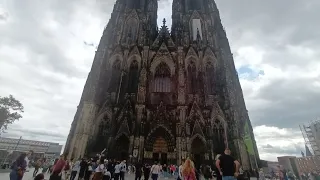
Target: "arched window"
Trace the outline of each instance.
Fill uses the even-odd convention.
[[[125,28],[123,35],[123,39],[124,43],[126,43],[130,44],[136,42],[138,34],[138,26],[139,28],[138,23],[139,23],[137,19],[135,18],[131,18],[129,19],[128,19],[126,23]]]
[[[138,62],[135,60],[131,63],[129,73],[129,78],[127,92],[131,93],[135,93],[137,89],[138,81],[139,77],[138,76],[139,71]]]
[[[222,153],[224,151],[225,145],[224,139],[225,139],[224,127],[222,122],[218,120],[215,120],[214,127],[214,134],[215,144],[216,152]]]
[[[214,74],[214,65],[213,67],[212,63],[207,63],[206,70],[206,83],[208,95],[209,93],[210,95],[214,94],[215,85],[214,82],[215,77]]]
[[[109,87],[108,91],[111,92],[117,92],[117,90],[119,86],[121,75],[121,62],[120,60],[116,60],[113,64],[112,69],[111,79],[109,85]]]
[[[170,70],[166,63],[160,63],[156,69],[156,71],[154,77],[154,92],[170,92],[171,90],[171,75]]]
[[[110,132],[110,120],[107,115],[102,119],[102,121],[99,126],[99,135],[102,136],[107,136]]]
[[[188,93],[190,94],[194,94],[196,93],[197,85],[197,73],[195,64],[192,60],[191,62],[188,66]]]

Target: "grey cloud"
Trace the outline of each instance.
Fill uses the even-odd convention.
[[[260,146],[264,149],[269,149],[273,148],[273,146],[269,144],[265,145]]]
[[[222,18],[222,22],[225,26],[233,51],[246,46],[257,47],[266,52],[263,56],[262,63],[267,64],[286,72],[294,72],[296,67],[296,72],[303,77],[303,74],[311,71],[310,66],[317,64],[320,56],[320,30],[320,24],[316,23],[319,16],[320,1],[316,0],[311,0],[307,2],[298,0],[290,0],[279,1],[275,0],[265,1],[247,0],[243,1],[221,0],[216,0]],[[263,124],[281,127],[297,128],[299,124],[311,121],[320,115],[318,111],[317,105],[320,99],[319,87],[313,86],[314,82],[318,81],[319,77],[310,78],[312,77],[298,78],[295,76],[290,79],[279,79],[274,81],[270,81],[267,85],[263,86],[255,97],[251,97],[249,102],[254,104],[247,103],[248,107],[253,107],[254,110],[248,109],[254,125],[263,125]],[[266,101],[270,103],[266,106],[260,106],[256,102],[260,100]],[[237,53],[235,53],[235,61],[237,61]],[[245,97],[247,102],[250,96]],[[251,94],[249,89],[247,95]]]

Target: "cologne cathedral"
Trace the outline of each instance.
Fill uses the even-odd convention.
[[[126,159],[130,161],[159,161],[163,163],[180,163],[183,159],[192,158],[196,163],[214,162],[216,155],[222,153],[226,147],[230,148],[233,154],[241,163],[244,169],[256,167],[259,157],[250,122],[226,33],[222,25],[218,9],[214,0],[173,0],[172,28],[167,28],[165,19],[162,26],[158,27],[157,20],[158,0],[116,0],[109,22],[105,28],[94,58],[92,67],[87,79],[79,105],[73,121],[66,145],[65,150],[69,157],[77,158],[94,155],[105,149],[104,153],[108,158],[117,159]],[[246,144],[245,139],[247,135],[252,141],[250,147]],[[249,152],[248,148],[253,148],[253,157]],[[249,124],[247,131],[244,124]]]

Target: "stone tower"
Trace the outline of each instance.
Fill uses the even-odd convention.
[[[227,37],[220,20],[219,13],[214,0],[173,0],[172,28],[170,32],[164,19],[162,26],[158,29],[157,24],[157,0],[117,0],[109,22],[104,31],[93,62],[67,141],[65,151],[69,156],[75,158],[92,155],[101,152],[104,148],[107,157],[121,159],[151,161],[157,160],[163,163],[175,163],[190,156],[197,163],[212,162],[216,155],[223,152],[226,147],[230,147],[233,153],[240,161],[245,169],[256,166],[259,158],[256,146],[254,141],[254,159],[250,158],[244,139],[244,124],[249,123],[250,138],[254,139],[251,126]]]

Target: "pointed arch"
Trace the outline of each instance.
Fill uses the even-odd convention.
[[[187,83],[188,91],[189,94],[196,94],[197,88],[197,70],[196,65],[194,61],[190,61],[190,62],[187,67],[187,75],[188,79]]]
[[[152,150],[154,145],[154,144],[159,137],[163,138],[166,141],[168,149],[169,152],[174,150],[175,146],[175,137],[167,127],[163,125],[159,125],[157,126],[151,130],[149,134],[148,134],[145,142],[146,142],[145,148],[148,150]]]
[[[120,81],[121,75],[121,61],[119,60],[115,60],[115,61],[112,66],[112,72],[111,79],[109,85],[108,92],[117,92]]]
[[[214,66],[211,62],[207,62],[205,68],[206,68],[205,71],[205,78],[206,76],[205,80],[207,89],[207,93],[210,95],[216,94],[215,93],[215,78],[216,80],[215,74],[215,70]]]
[[[128,82],[127,92],[131,93],[135,93],[137,90],[139,78],[138,75],[139,77],[139,68],[138,61],[134,60],[133,60],[131,64],[130,64],[128,76],[129,79]]]
[[[125,26],[122,37],[123,37],[123,43],[126,43],[131,44],[136,42],[137,40],[139,28],[139,20],[135,17],[132,17],[128,18],[125,24]]]
[[[222,153],[224,151],[225,147],[226,138],[225,127],[222,121],[215,119],[215,121],[213,123],[213,137],[215,146],[215,152]]]
[[[155,71],[154,78],[154,91],[152,92],[171,92],[171,76],[170,69],[166,63],[162,62],[157,67]]]

